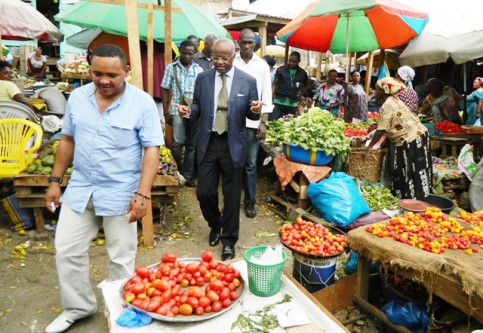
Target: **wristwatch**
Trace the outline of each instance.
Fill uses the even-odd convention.
[[[267,121],[263,120],[261,120],[261,124],[267,125]]]
[[[48,178],[48,182],[51,183],[51,182],[60,183],[58,184],[62,183],[63,179],[58,177],[50,176]]]

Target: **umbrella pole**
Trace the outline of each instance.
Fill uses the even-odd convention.
[[[288,63],[289,53],[289,46],[287,42],[285,45],[285,55],[284,64],[286,65]]]
[[[346,32],[346,51],[345,58],[346,56],[346,61],[349,61],[349,23],[350,13],[347,13]],[[349,82],[349,77],[350,65],[350,61],[347,65],[345,76],[345,81],[348,82]]]
[[[0,32],[0,49],[1,51],[0,56],[0,60],[2,61],[4,60],[3,51],[2,36]]]
[[[317,61],[316,78],[316,79],[318,83],[321,79],[321,70],[322,58],[322,54],[323,53],[319,52],[317,54]]]

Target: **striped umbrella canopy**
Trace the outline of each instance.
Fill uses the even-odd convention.
[[[276,34],[279,39],[291,46],[314,51],[325,52],[329,50],[333,53],[366,52],[378,49],[385,49],[399,46],[420,35],[429,19],[428,14],[417,10],[393,0],[318,0],[309,5],[306,9]]]

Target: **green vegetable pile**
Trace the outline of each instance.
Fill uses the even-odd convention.
[[[265,306],[262,310],[258,310],[253,313],[251,313],[246,316],[242,314],[239,314],[238,317],[234,323],[232,323],[231,330],[238,329],[243,333],[269,333],[273,330],[279,326],[279,324],[276,316],[271,313],[271,311],[277,304],[281,304],[286,302],[290,302],[292,298],[290,295],[284,294],[283,299],[275,303]]]
[[[357,180],[358,187],[360,191],[366,202],[372,211],[378,211],[383,209],[387,209],[392,210],[398,208],[399,200],[397,197],[394,197],[389,189],[380,184],[367,184]]]
[[[350,151],[350,142],[344,135],[344,122],[335,119],[329,111],[323,110],[317,107],[309,109],[306,113],[296,118],[284,118],[280,120],[269,122],[267,134],[267,142],[284,142],[291,143],[307,150],[314,151],[323,150],[326,155],[335,155],[346,156]]]

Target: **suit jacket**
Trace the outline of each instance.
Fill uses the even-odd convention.
[[[228,139],[231,157],[235,168],[240,168],[244,166],[245,162],[247,147],[247,137],[246,118],[258,120],[260,115],[251,113],[250,108],[251,102],[258,100],[258,94],[255,78],[240,70],[235,68],[231,89],[229,93],[228,118]],[[216,70],[211,69],[199,74],[196,80],[193,99],[193,103],[190,108],[191,109],[190,122],[200,118],[200,130],[198,138],[197,151],[198,164],[203,161],[211,135],[214,119],[215,92],[214,94]]]

